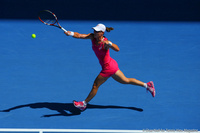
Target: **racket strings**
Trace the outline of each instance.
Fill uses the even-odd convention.
[[[56,19],[54,15],[54,14],[51,13],[47,11],[41,11],[39,15],[39,18],[46,24],[51,25],[56,23]]]

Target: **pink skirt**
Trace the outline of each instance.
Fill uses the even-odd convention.
[[[119,69],[118,64],[115,60],[111,58],[110,62],[105,64],[102,66],[102,71],[101,69],[100,75],[104,77],[109,77],[116,73]]]

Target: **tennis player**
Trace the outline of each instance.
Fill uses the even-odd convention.
[[[112,78],[120,83],[125,84],[130,84],[140,86],[145,88],[151,93],[154,98],[156,93],[155,90],[154,85],[152,81],[145,83],[134,78],[127,78],[119,68],[117,62],[113,59],[110,56],[109,50],[111,49],[115,51],[119,51],[120,50],[118,46],[114,43],[108,40],[104,35],[105,31],[109,32],[114,29],[111,27],[109,28],[107,27],[103,24],[98,24],[97,26],[93,27],[94,32],[93,33],[85,34],[81,34],[76,32],[70,31],[65,32],[65,33],[67,36],[71,36],[75,38],[86,39],[90,39],[92,43],[92,48],[97,57],[102,68],[101,72],[99,74],[94,81],[92,89],[87,98],[83,101],[74,101],[74,106],[83,111],[86,109],[87,105],[88,102],[95,96],[97,92],[99,87],[110,77],[112,77]]]

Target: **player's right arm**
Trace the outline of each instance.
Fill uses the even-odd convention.
[[[71,36],[75,38],[84,39],[93,39],[93,35],[94,37],[93,33],[85,34],[81,34],[77,32],[67,31],[68,32],[64,32],[67,36]]]

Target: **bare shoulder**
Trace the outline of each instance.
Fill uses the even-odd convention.
[[[89,35],[91,40],[95,39],[94,38],[94,33],[90,33],[90,35]]]

